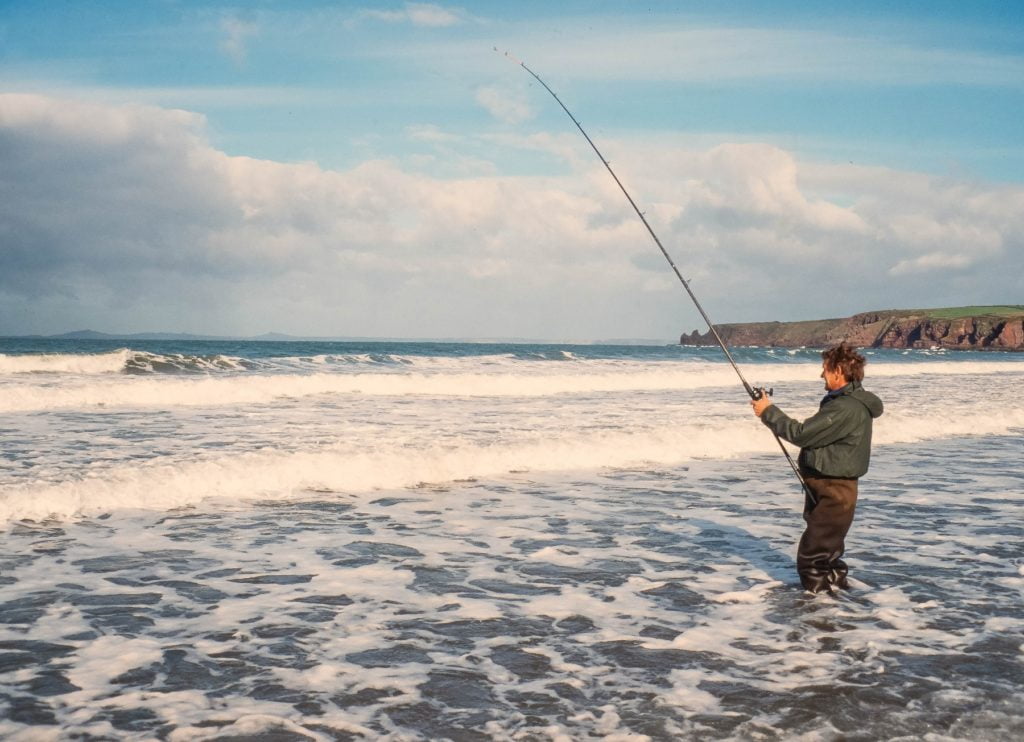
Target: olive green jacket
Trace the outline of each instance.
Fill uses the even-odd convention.
[[[769,406],[761,415],[761,421],[779,437],[801,447],[799,462],[801,470],[812,476],[856,478],[867,472],[869,465],[873,420],[883,413],[883,402],[875,395],[863,389],[860,382],[854,381],[824,397],[816,414],[801,423],[789,417],[775,405]]]

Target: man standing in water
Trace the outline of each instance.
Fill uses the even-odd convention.
[[[883,405],[880,398],[862,388],[865,358],[844,342],[822,352],[822,373],[827,393],[821,402],[817,413],[801,423],[787,416],[765,396],[751,402],[754,412],[777,436],[801,447],[798,460],[801,473],[806,483],[804,518],[807,525],[798,546],[797,570],[804,588],[814,593],[834,587],[847,589],[847,566],[841,558],[845,549],[845,537],[852,523],[858,492],[858,478],[868,471],[873,419],[882,415]]]

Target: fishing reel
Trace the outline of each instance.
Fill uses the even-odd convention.
[[[757,387],[752,388],[751,396],[754,401],[760,400],[766,396],[771,397],[774,391],[773,388]]]

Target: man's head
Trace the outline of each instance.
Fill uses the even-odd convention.
[[[841,388],[850,382],[863,380],[866,359],[845,341],[822,352],[823,364],[821,377],[825,380],[826,388],[831,391]]]

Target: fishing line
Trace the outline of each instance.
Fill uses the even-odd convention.
[[[545,81],[523,62],[517,59],[508,52],[504,55],[528,72],[555,100],[572,121],[589,144],[616,183],[643,224],[701,315],[732,368],[739,378],[745,390],[753,401],[760,399],[766,394],[771,395],[771,391],[760,387],[754,387],[746,380],[725,343],[686,280],[638,206],[597,146],[576,118],[558,96]],[[778,435],[773,434],[805,493],[815,499],[791,455]]]

